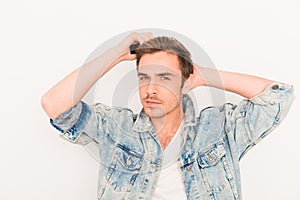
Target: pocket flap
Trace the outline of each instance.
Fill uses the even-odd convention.
[[[124,150],[119,150],[121,151],[117,151],[115,155],[116,157],[125,169],[130,170],[137,170],[141,168],[142,162],[143,161],[142,156],[137,156],[136,153],[132,153]]]
[[[225,149],[222,143],[219,142],[219,143],[214,144],[213,146],[206,151],[200,153],[198,159],[197,157],[197,161],[201,168],[203,168],[216,165],[219,161],[226,153]]]

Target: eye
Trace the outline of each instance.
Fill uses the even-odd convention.
[[[147,80],[149,78],[146,76],[141,76],[140,75],[139,80],[144,81],[142,80]]]
[[[166,76],[162,76],[161,79],[164,80],[170,80],[170,78]]]

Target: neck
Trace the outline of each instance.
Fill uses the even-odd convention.
[[[165,148],[169,143],[172,139],[173,137],[176,133],[179,127],[184,116],[181,106],[179,106],[178,109],[175,110],[162,117],[158,118],[151,118],[151,120],[152,124],[156,131],[160,140],[160,141],[162,148]]]
[[[173,116],[167,116],[159,118],[151,118],[151,120],[152,124],[155,129],[157,133],[164,132],[171,132],[176,131],[180,124],[183,118],[183,113],[181,112]]]

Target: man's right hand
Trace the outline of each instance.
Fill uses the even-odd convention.
[[[136,59],[136,55],[130,53],[130,49],[129,48],[131,44],[139,42],[141,44],[153,38],[153,34],[150,32],[136,33],[138,32],[132,32],[119,43],[116,48],[120,51],[121,57],[121,61],[132,60]]]

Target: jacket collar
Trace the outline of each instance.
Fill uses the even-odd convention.
[[[190,96],[184,93],[182,101],[182,106],[184,114],[184,127],[187,126],[191,126],[195,125],[196,120],[195,119],[195,112],[193,102]],[[133,130],[140,132],[144,132],[149,131],[155,132],[150,119],[145,113],[143,108],[140,113],[139,113],[135,122],[133,126]]]

